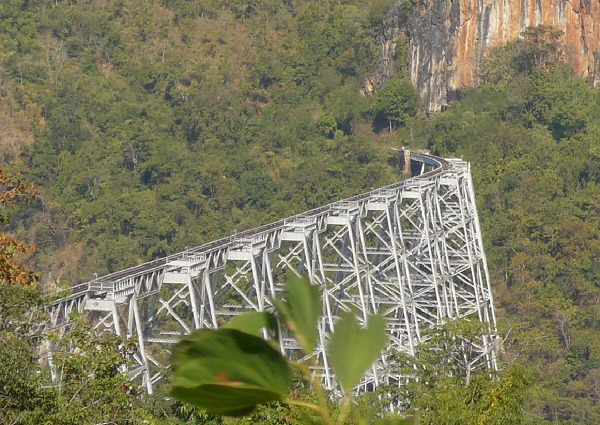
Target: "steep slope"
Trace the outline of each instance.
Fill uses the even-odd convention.
[[[589,78],[596,86],[600,80],[600,2],[591,0],[418,0],[413,16],[404,23],[396,5],[388,14],[385,27],[380,36],[381,64],[374,79],[376,85],[388,75],[393,64],[394,47],[403,28],[408,31],[410,42],[410,75],[420,92],[426,111],[439,111],[452,99],[456,91],[476,84],[484,57],[490,49],[516,39],[527,27],[540,25],[556,27],[565,33],[563,37],[565,59],[581,77]]]

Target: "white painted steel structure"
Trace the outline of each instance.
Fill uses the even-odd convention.
[[[389,346],[358,388],[358,392],[371,390],[382,384],[401,384],[404,380],[391,363],[396,350],[413,356],[416,346],[426,339],[423,331],[455,319],[470,318],[483,322],[489,331],[474,347],[475,356],[469,366],[496,369],[494,342],[496,328],[492,296],[471,178],[469,164],[458,159],[446,159],[412,153],[410,162],[414,177],[374,191],[327,205],[286,219],[129,269],[104,276],[72,288],[71,293],[50,306],[51,329],[68,329],[71,311],[86,312],[97,329],[136,339],[137,349],[128,372],[151,393],[156,382],[161,379],[168,362],[168,346],[196,329],[217,327],[234,316],[247,311],[273,310],[272,299],[278,298],[286,274],[305,275],[323,290],[323,317],[319,326],[318,371],[327,389],[335,390],[334,376],[323,350],[340,312],[354,309],[362,321],[377,311],[388,318]],[[282,350],[292,357],[298,348],[294,340],[283,335],[281,339]]]

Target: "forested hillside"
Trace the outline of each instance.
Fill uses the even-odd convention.
[[[600,284],[600,92],[576,77],[568,67],[559,63],[561,52],[556,41],[561,35],[547,29],[528,30],[524,40],[499,49],[489,58],[485,85],[470,93],[446,112],[425,123],[422,135],[434,152],[443,155],[457,155],[472,162],[486,247],[502,334],[505,339],[505,363],[524,364],[531,373],[532,384],[527,399],[526,422],[545,423],[595,424],[600,422]]]
[[[359,94],[360,82],[374,61],[374,35],[387,3],[290,1],[286,2],[220,2],[161,0],[10,1],[3,3],[0,10],[2,114],[10,131],[3,160],[15,162],[43,192],[43,203],[27,221],[27,236],[36,242],[39,252],[37,265],[47,280],[85,279],[192,246],[396,180],[387,162],[386,142],[370,138],[370,124],[361,132],[359,119],[367,112],[369,100]]]
[[[428,148],[442,156],[458,156],[471,161],[503,345],[503,379],[496,384],[480,377],[464,388],[458,378],[425,382],[409,391],[412,408],[425,413],[424,424],[600,423],[600,93],[561,64],[560,34],[547,29],[530,30],[524,39],[493,52],[485,65],[484,85],[465,94],[445,112],[429,117],[416,113],[418,100],[406,77],[406,46],[397,45],[395,79],[376,96],[360,95],[361,82],[377,65],[374,43],[382,19],[391,2],[384,0],[316,1],[93,0],[3,0],[0,9],[0,162],[36,186],[41,195],[30,205],[20,205],[6,229],[38,247],[30,265],[48,286],[71,283],[161,256],[399,179],[392,147]],[[70,404],[83,405],[111,385],[126,385],[116,377],[119,359],[103,352],[106,367],[97,387],[77,391],[81,376],[86,376],[85,359],[73,365],[74,374],[58,402],[46,406],[55,417]],[[145,406],[134,404],[140,420],[193,420],[209,424],[213,419],[158,400],[145,400]],[[25,346],[4,344],[1,354],[24,371],[22,379],[7,373],[16,389],[28,380],[43,389],[33,361],[13,355]],[[287,423],[300,419],[286,407],[258,411],[248,422]],[[113,400],[116,423],[127,423],[126,409],[135,397],[125,389]],[[89,416],[78,417],[74,406],[71,424],[104,419],[112,412],[81,411]],[[21,313],[0,309],[0,325],[19,323]],[[21,423],[38,423],[23,395]],[[50,389],[36,392],[37,401],[48,403]],[[409,16],[411,1],[404,6]]]

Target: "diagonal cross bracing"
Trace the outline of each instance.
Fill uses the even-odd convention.
[[[354,310],[363,324],[371,313],[386,315],[390,342],[381,357],[357,388],[357,392],[372,390],[383,384],[401,384],[407,380],[393,365],[396,351],[414,356],[416,347],[427,339],[426,331],[450,320],[469,318],[485,323],[489,332],[474,347],[475,352],[470,367],[497,368],[493,345],[496,325],[488,272],[481,236],[469,164],[457,159],[446,160],[421,153],[412,153],[411,165],[419,174],[407,180],[179,253],[105,276],[72,288],[71,293],[48,306],[50,330],[68,329],[72,312],[87,312],[96,329],[136,340],[137,350],[132,356],[128,373],[150,393],[161,378],[168,361],[168,348],[183,335],[202,328],[215,328],[245,311],[271,311],[288,275],[304,275],[321,288],[324,315],[319,325],[319,346],[314,354],[320,365],[314,372],[321,377],[327,389],[338,390],[324,350],[340,312]],[[282,351],[291,357],[299,357],[298,344],[285,333],[280,340]]]

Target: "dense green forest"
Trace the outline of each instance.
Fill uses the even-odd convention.
[[[375,39],[391,0],[310,1],[126,0],[4,0],[0,5],[0,161],[10,172],[22,172],[21,179],[34,184],[40,194],[29,204],[19,203],[2,228],[37,247],[28,268],[38,271],[46,287],[65,285],[161,256],[399,179],[391,147],[427,148],[442,156],[458,156],[471,161],[503,345],[501,378],[494,382],[481,375],[464,387],[457,377],[426,381],[404,394],[426,424],[600,424],[600,93],[561,64],[560,34],[546,29],[531,29],[523,39],[499,49],[488,58],[481,87],[462,93],[446,112],[430,117],[417,113],[418,98],[407,77],[406,45],[397,46],[398,64],[394,79],[375,96],[361,96],[361,84],[378,62]],[[35,331],[27,312],[17,307],[41,302],[38,290],[10,287],[0,278],[0,420],[9,423],[221,423],[203,413],[157,397],[140,400],[118,372],[120,357],[113,352],[118,343],[111,339],[97,355],[74,358],[62,388],[48,388],[46,375],[39,374],[30,343]],[[263,408],[241,423],[303,423],[295,408],[277,406]],[[69,338],[80,346],[93,347],[82,326]],[[364,399],[357,409],[368,409],[374,402]],[[443,360],[423,358],[432,366]],[[413,2],[405,2],[407,18]]]
[[[39,247],[37,268],[49,279],[78,279],[115,270],[270,221],[393,181],[396,177],[386,163],[388,151],[370,137],[370,125],[361,133],[359,119],[369,108],[368,100],[360,95],[360,82],[374,61],[374,42],[381,5],[360,1],[347,3],[302,1],[295,2],[113,1],[48,2],[19,0],[2,4],[1,15],[3,115],[20,131],[31,135],[35,142],[21,148],[20,163],[29,180],[44,191],[43,204],[27,221],[27,234]]]

